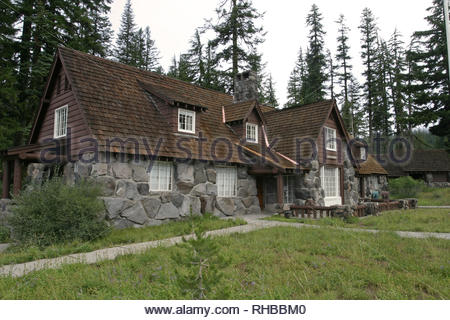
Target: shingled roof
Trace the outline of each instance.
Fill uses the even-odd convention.
[[[296,158],[295,141],[296,138],[304,138],[308,137],[316,140],[334,104],[334,100],[327,100],[321,102],[266,112],[264,114],[267,124],[267,131],[269,136],[273,138],[278,137],[279,141],[276,146],[276,150],[292,159]],[[310,150],[303,149],[305,153],[309,152]]]
[[[359,174],[364,175],[376,174],[387,175],[388,173],[381,165],[373,156],[369,154],[366,161],[360,163],[360,165],[358,169],[357,170]]]
[[[386,160],[383,166],[386,170],[390,176],[404,176],[408,172],[446,172],[450,171],[450,156],[445,150],[437,149],[433,149],[431,150],[413,150],[410,160],[404,164],[394,164],[390,161]],[[389,158],[384,154],[385,159]]]
[[[303,106],[280,110],[269,106],[259,105],[256,100],[235,104],[231,95],[208,89],[152,72],[147,71],[63,47],[59,47],[57,56],[70,82],[71,87],[85,119],[91,136],[97,139],[100,148],[105,148],[107,139],[118,138],[123,140],[132,139],[147,139],[148,147],[140,143],[140,153],[145,155],[149,146],[152,150],[158,144],[158,140],[164,139],[158,154],[163,157],[186,158],[186,149],[191,152],[192,158],[240,163],[239,151],[241,147],[239,138],[226,122],[245,119],[254,107],[256,108],[266,126],[268,137],[280,137],[276,150],[280,156],[279,165],[286,168],[295,167],[295,146],[294,139],[301,137],[317,138],[323,125],[335,102],[330,100]],[[158,107],[158,99],[174,106],[183,105],[195,108],[202,112],[197,123],[207,143],[202,146],[201,155],[197,136],[182,134],[168,130],[170,126],[167,118]],[[211,142],[218,138],[225,138],[230,141],[233,149],[232,157],[227,159],[228,145],[221,143],[215,145],[216,159],[211,158]],[[39,124],[33,128],[30,143],[34,142],[39,128]],[[257,151],[248,148],[243,148],[253,156],[258,156]],[[177,145],[182,135],[182,149]],[[44,104],[39,113],[43,114],[46,108]],[[133,153],[135,149],[128,149],[127,152]]]

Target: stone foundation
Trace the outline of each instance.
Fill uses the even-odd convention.
[[[84,179],[92,180],[100,184],[102,189],[102,199],[105,205],[105,217],[116,228],[134,227],[156,225],[168,220],[180,219],[193,214],[211,213],[219,217],[252,214],[261,213],[258,198],[255,178],[247,174],[247,167],[237,167],[237,185],[236,198],[222,198],[217,196],[216,171],[216,163],[198,161],[194,160],[188,163],[173,162],[173,171],[172,192],[153,192],[149,190],[149,175],[146,170],[150,164],[148,160],[142,159],[137,163],[132,159],[124,163],[116,159],[111,159],[111,163],[91,163],[87,164],[80,161],[66,164],[61,170],[64,181],[69,184],[73,184]],[[47,167],[42,164],[29,164],[28,169],[28,182],[39,183],[46,177]]]

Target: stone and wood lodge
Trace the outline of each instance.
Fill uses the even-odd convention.
[[[331,100],[280,110],[257,103],[256,75],[251,72],[244,72],[235,79],[235,92],[233,96],[66,48],[60,47],[57,52],[33,127],[27,145],[16,147],[3,151],[3,199],[19,192],[22,187],[22,176],[29,183],[40,183],[51,175],[60,174],[67,183],[72,184],[82,179],[91,179],[102,185],[107,220],[117,227],[158,224],[163,220],[180,218],[186,215],[209,212],[219,216],[241,215],[258,213],[262,210],[280,210],[285,205],[310,203],[323,206],[342,205],[356,206],[361,197],[369,197],[374,190],[386,188],[386,172],[366,151],[360,144],[354,143],[344,126],[335,101]]]

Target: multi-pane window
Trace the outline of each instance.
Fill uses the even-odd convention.
[[[246,125],[246,139],[248,142],[252,142],[257,143],[258,141],[258,127],[256,124],[248,123]]]
[[[66,105],[55,110],[54,125],[54,138],[56,138],[65,137],[67,133],[67,126],[68,110],[68,106]]]
[[[217,177],[218,197],[232,197],[236,196],[237,182],[237,172],[236,167],[218,167],[217,170]]]
[[[336,130],[331,128],[325,127],[324,128],[326,148],[326,149],[332,151],[336,151]]]
[[[293,203],[294,201],[294,176],[283,176],[283,202],[286,203]]]
[[[327,166],[321,168],[321,177],[322,187],[325,193],[325,204],[330,205],[341,204],[340,189],[340,183],[339,168],[333,167],[325,167]]]
[[[195,133],[195,112],[190,110],[182,109],[178,109],[178,131],[183,132],[191,133]]]
[[[360,149],[360,159],[362,160],[366,160],[366,148],[362,147]]]
[[[149,176],[149,183],[151,191],[172,191],[172,163],[170,162],[155,161],[152,166]]]

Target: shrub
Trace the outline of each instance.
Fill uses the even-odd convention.
[[[0,243],[8,241],[10,237],[10,232],[9,228],[8,228],[4,226],[0,226]]]
[[[88,241],[106,235],[109,229],[106,223],[100,215],[104,210],[103,202],[98,198],[101,192],[98,186],[85,182],[72,186],[66,185],[60,179],[56,178],[45,182],[42,186],[34,186],[28,190],[22,192],[20,196],[15,198],[16,205],[12,210],[14,215],[8,220],[13,230],[12,237],[22,244],[31,244],[43,247],[54,243],[71,241],[75,240]]]
[[[416,197],[419,192],[425,188],[425,183],[420,180],[416,180],[409,176],[389,180],[389,186],[391,194],[395,197],[402,197],[407,198]]]

